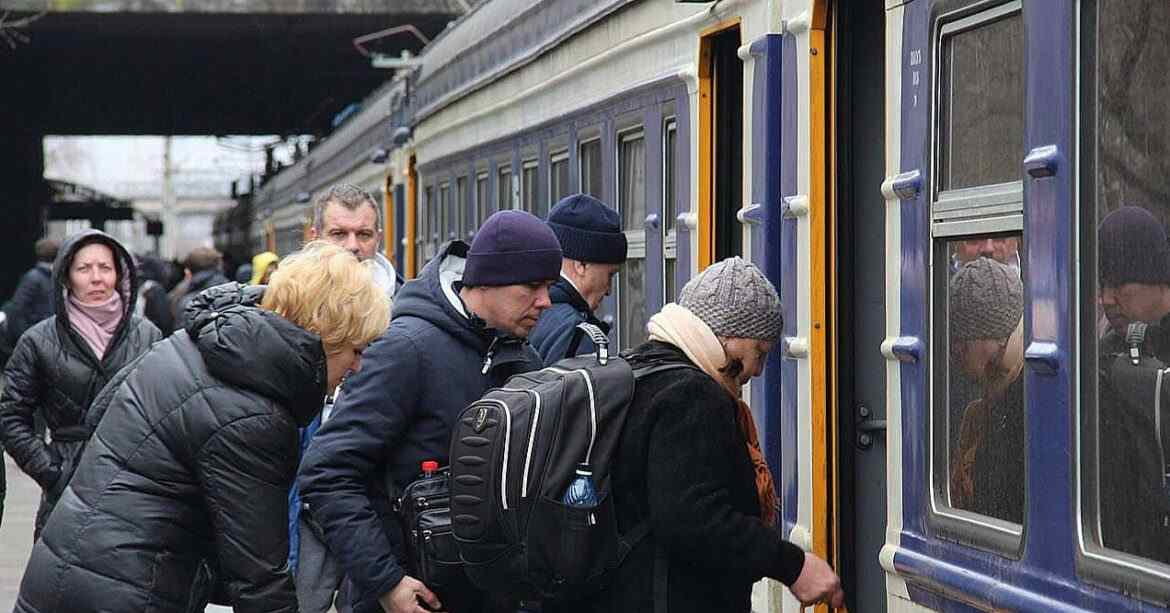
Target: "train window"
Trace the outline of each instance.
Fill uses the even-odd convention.
[[[467,196],[467,181],[466,177],[457,177],[456,182],[454,209],[454,213],[455,221],[454,225],[455,233],[455,238],[462,240],[466,238],[466,227],[467,207],[468,203]]]
[[[936,105],[938,118],[936,146],[935,201],[932,209],[934,236],[953,236],[1022,227],[1023,194],[1022,181],[1022,163],[1024,155],[1024,40],[1020,1],[1006,3],[943,25],[939,30]],[[987,222],[988,218],[1015,218],[1008,226]]]
[[[932,421],[933,475],[936,509],[941,514],[982,524],[1013,538],[1018,536],[1023,521],[1025,497],[1025,421],[1023,319],[1025,289],[1021,272],[1021,233],[1005,233],[962,236],[938,242],[934,266],[936,271],[935,326],[934,412]]]
[[[426,247],[430,241],[430,211],[433,207],[433,201],[434,195],[432,186],[427,186],[424,188],[422,201],[419,207],[416,223],[416,260],[419,271],[424,266],[427,260],[426,253]]]
[[[497,183],[497,210],[509,210],[515,208],[515,203],[513,198],[512,183],[512,174],[510,166],[502,166],[498,172]]]
[[[1079,480],[1083,572],[1127,592],[1170,600],[1170,420],[1170,334],[1170,245],[1167,240],[1170,211],[1170,80],[1165,67],[1170,64],[1170,6],[1165,0],[1095,0],[1082,3],[1082,55],[1080,207],[1081,249],[1080,343]]]
[[[567,151],[560,151],[550,156],[550,198],[549,196],[550,207],[557,202],[570,194],[569,189],[569,157]]]
[[[664,284],[664,302],[673,301],[676,296],[677,286],[675,275],[677,260],[677,235],[675,226],[678,209],[676,200],[677,194],[677,121],[674,117],[665,119],[663,137],[663,212],[661,224],[663,234],[664,268],[663,280]]]
[[[453,238],[453,224],[452,205],[450,195],[450,187],[449,183],[444,183],[439,185],[438,218],[438,224],[434,236],[437,241],[441,243]]]
[[[546,207],[542,206],[538,199],[538,160],[529,160],[522,163],[521,207],[525,210],[543,219]]]
[[[603,201],[607,200],[603,195],[602,176],[602,154],[600,137],[583,142],[579,145],[579,156],[581,192],[595,197]]]
[[[941,47],[939,116],[943,139],[939,151],[940,189],[949,190],[1001,183],[1018,180],[1024,151],[1024,54],[1023,21],[1019,12],[1009,5],[1002,18],[979,14],[976,26],[967,28],[961,23],[951,32],[944,34]]]
[[[618,187],[618,208],[629,245],[627,261],[621,267],[618,278],[619,324],[619,342],[622,347],[632,347],[646,341],[645,241],[644,222],[646,214],[646,157],[644,133],[640,130],[619,134],[617,183]]]
[[[489,199],[489,177],[487,172],[482,172],[477,174],[476,179],[476,195],[475,218],[473,225],[473,230],[477,230],[488,217],[491,211]]]

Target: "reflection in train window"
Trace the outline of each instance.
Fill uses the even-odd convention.
[[[482,172],[476,175],[476,193],[475,218],[472,229],[477,230],[487,218],[490,214],[491,207],[489,200],[489,178],[487,172]]]
[[[544,217],[546,212],[547,207],[542,206],[538,199],[538,188],[537,184],[538,170],[538,162],[535,160],[522,161],[521,208],[539,217]]]
[[[1015,524],[1022,524],[1025,498],[1025,471],[1024,342],[1023,336],[1024,288],[1020,270],[1019,233],[959,237],[945,242],[945,290],[936,293],[939,307],[945,296],[945,308],[940,309],[939,349],[936,353],[936,392],[934,437],[947,436],[945,443],[935,440],[935,485],[939,500],[950,508]]]
[[[950,190],[1015,181],[1020,179],[1024,132],[1024,53],[1023,20],[1018,11],[996,20],[979,22],[975,27],[950,33],[944,32],[940,56],[939,112],[940,118],[939,189]]]
[[[509,210],[515,208],[512,187],[512,175],[510,166],[501,166],[498,173],[497,182],[497,210]]]
[[[606,202],[603,192],[602,179],[602,154],[600,137],[589,141],[582,142],[579,146],[580,184],[582,193],[591,195]]]
[[[550,207],[557,202],[570,194],[569,189],[569,160],[567,151],[561,151],[550,155],[550,195],[549,199]]]
[[[1088,549],[1099,551],[1103,548],[1170,564],[1170,495],[1167,459],[1170,448],[1170,376],[1170,312],[1170,244],[1166,241],[1170,209],[1170,75],[1170,5],[1164,0],[1100,0],[1086,3],[1082,17],[1087,35],[1083,58],[1086,80],[1082,98],[1082,198],[1082,245],[1089,245],[1081,254],[1096,265],[1085,267],[1082,278],[1082,396],[1080,464],[1083,526]]]
[[[618,154],[618,208],[630,247],[627,261],[621,266],[618,283],[619,318],[620,322],[619,341],[622,347],[633,347],[646,340],[645,243],[644,221],[646,214],[646,197],[645,140],[643,132],[639,130],[620,135]]]

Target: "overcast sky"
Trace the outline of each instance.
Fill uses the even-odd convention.
[[[45,177],[78,183],[121,198],[158,198],[161,193],[163,166],[164,137],[158,136],[117,136],[55,137],[44,138],[45,164]],[[180,196],[205,197],[229,197],[231,181],[241,178],[241,191],[246,191],[247,176],[261,173],[264,165],[263,145],[279,140],[271,136],[247,136],[213,137],[190,136],[172,138],[172,163],[176,193]],[[287,162],[291,156],[287,146],[277,146],[277,158]]]

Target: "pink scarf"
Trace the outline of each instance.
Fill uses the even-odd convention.
[[[86,342],[100,361],[104,357],[107,347],[123,316],[122,297],[116,290],[110,298],[103,302],[92,304],[82,302],[71,294],[67,296],[66,306],[68,319],[71,326]]]

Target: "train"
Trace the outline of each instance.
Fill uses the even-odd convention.
[[[589,192],[620,212],[630,254],[601,310],[620,348],[644,341],[646,318],[674,299],[687,280],[712,263],[737,254],[756,262],[779,289],[786,318],[782,341],[745,395],[753,409],[781,499],[783,536],[827,559],[840,571],[851,611],[1156,611],[1170,605],[1170,554],[1139,555],[1110,540],[1118,516],[1101,493],[1110,458],[1100,452],[1099,361],[1101,325],[1098,224],[1122,204],[1140,204],[1164,223],[1170,216],[1170,5],[1163,0],[725,0],[699,3],[680,0],[491,0],[479,3],[411,59],[327,140],[252,194],[251,248],[290,252],[302,241],[313,196],[335,181],[351,181],[372,191],[383,210],[386,254],[409,279],[450,239],[471,240],[482,221],[499,209],[522,209],[541,217],[566,194]],[[954,351],[949,284],[969,250],[998,260],[1022,285],[1018,449],[1002,451],[1020,471],[1001,512],[985,512],[957,501],[952,480],[964,393]],[[781,585],[765,579],[752,594],[754,611],[801,611]]]

